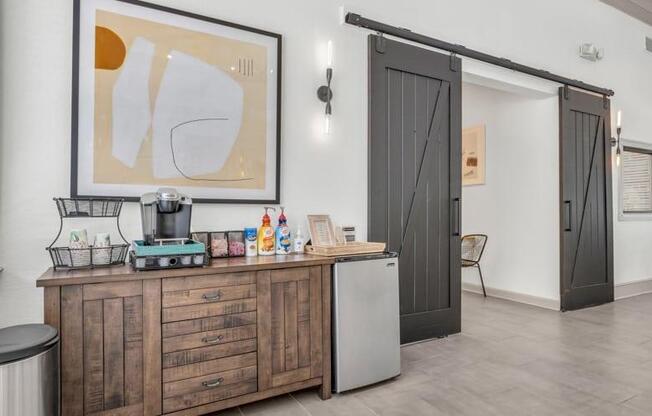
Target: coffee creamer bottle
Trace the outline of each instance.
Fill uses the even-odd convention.
[[[292,249],[291,242],[291,236],[290,229],[287,224],[287,219],[284,213],[284,207],[281,207],[281,213],[278,219],[278,224],[276,230],[276,254],[281,255],[285,255],[290,254]]]
[[[271,207],[265,207],[265,213],[262,219],[262,224],[258,231],[258,254],[262,256],[275,255],[275,234],[274,229],[271,225],[271,220],[268,214],[268,210],[270,209],[275,211],[275,209]]]

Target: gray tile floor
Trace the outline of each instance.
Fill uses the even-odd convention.
[[[268,400],[223,412],[218,415],[313,416],[332,415],[354,416],[407,415],[633,415],[652,415],[652,294],[635,297],[580,311],[561,313],[501,300],[465,293],[463,297],[463,325],[461,334],[438,340],[407,346],[402,349],[402,375],[395,380],[321,401],[315,391],[305,391]]]

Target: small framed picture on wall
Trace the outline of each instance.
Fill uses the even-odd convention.
[[[71,193],[73,197],[120,197],[135,201],[143,194],[159,187],[174,187],[199,202],[276,203],[280,200],[281,35],[184,11],[134,0],[74,0],[74,35]]]
[[[485,124],[462,129],[462,182],[463,186],[472,185],[478,185],[485,184],[486,159],[485,150]]]

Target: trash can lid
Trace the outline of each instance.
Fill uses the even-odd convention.
[[[58,333],[56,329],[48,325],[40,324],[28,324],[9,327],[0,329],[0,365],[10,362],[28,358],[37,355],[55,345],[58,341]]]

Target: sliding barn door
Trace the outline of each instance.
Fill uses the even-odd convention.
[[[401,343],[407,343],[460,332],[460,216],[461,172],[461,59],[372,35],[369,40],[369,198],[368,229],[369,241],[386,241],[389,250],[399,252]]]
[[[611,155],[610,134],[610,104],[608,99],[564,87],[560,89],[560,146],[561,210],[561,310],[572,310],[613,301],[614,297],[613,275]]]

